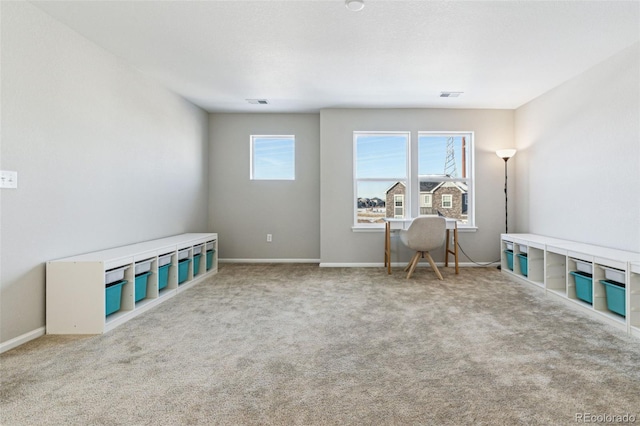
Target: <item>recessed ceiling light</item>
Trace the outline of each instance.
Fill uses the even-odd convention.
[[[441,92],[440,95],[440,97],[459,97],[463,92]]]
[[[247,102],[251,104],[257,104],[264,105],[268,104],[268,101],[265,99],[246,99]]]
[[[345,0],[345,4],[346,8],[352,11],[359,11],[363,9],[364,7],[364,1],[362,0]]]

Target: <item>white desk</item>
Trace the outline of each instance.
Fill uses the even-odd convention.
[[[459,274],[458,257],[458,238],[457,219],[445,218],[446,222],[446,234],[445,257],[445,267],[448,267],[449,255],[450,254],[454,255],[455,270],[455,274]],[[390,236],[392,231],[396,231],[404,229],[408,229],[413,219],[405,219],[385,218],[385,257],[384,264],[387,268],[388,274],[391,274],[391,245]],[[450,230],[453,230],[453,250],[451,250],[450,245],[451,240],[450,235]]]

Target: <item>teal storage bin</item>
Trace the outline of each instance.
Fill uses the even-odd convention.
[[[199,271],[200,265],[201,254],[197,254],[193,256],[194,267],[193,274],[194,276],[198,275]]]
[[[179,275],[178,280],[178,284],[181,284],[185,282],[188,278],[188,274],[189,268],[191,261],[192,260],[188,258],[180,261],[178,267],[179,268],[178,275]]]
[[[107,285],[105,289],[105,311],[107,316],[116,312],[120,310],[121,306],[122,288],[127,282],[125,279],[120,281]]]
[[[169,270],[171,265],[169,264],[168,264],[158,268],[158,272],[159,290],[161,290],[167,287],[168,283]]]
[[[516,255],[518,256],[520,267],[521,274],[524,276],[528,276],[528,259],[526,254],[520,254]]]
[[[213,264],[213,256],[215,252],[215,250],[208,250],[206,253],[206,269],[207,271],[211,269]]]
[[[611,280],[599,280],[605,287],[606,296],[607,304],[607,308],[611,311],[624,317],[626,316],[625,297],[625,285]]]
[[[510,250],[506,250],[503,252],[505,252],[507,259],[507,265],[509,270],[513,271],[513,252]]]
[[[135,302],[137,302],[145,298],[146,298],[147,290],[148,279],[151,274],[151,271],[137,275],[135,278]]]
[[[592,284],[593,280],[591,274],[586,273],[581,271],[571,271],[570,273],[574,278],[575,281],[576,295],[577,298],[591,304],[593,300],[592,295]]]

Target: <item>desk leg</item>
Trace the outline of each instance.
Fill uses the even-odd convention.
[[[448,228],[446,231],[446,237],[445,256],[445,267],[448,267],[448,262],[450,250],[450,231]]]
[[[388,274],[391,274],[391,256],[390,233],[391,233],[390,226],[390,222],[386,222],[385,227],[385,265],[387,269]]]
[[[384,244],[384,265],[386,268],[388,261],[388,244],[387,237],[388,229],[388,225],[389,224],[385,223],[385,227]]]
[[[448,267],[448,260],[450,254],[454,255],[455,274],[459,274],[458,253],[458,231],[457,226],[453,229],[453,246],[454,244],[453,250],[451,250],[450,243],[450,231],[448,228],[446,231],[446,237],[445,258],[445,267]]]
[[[459,274],[458,253],[458,232],[457,225],[454,229],[454,249],[455,269],[455,274]]]

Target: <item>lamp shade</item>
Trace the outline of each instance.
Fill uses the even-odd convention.
[[[346,8],[352,11],[359,11],[363,9],[364,7],[364,1],[362,0],[345,0],[345,4]]]
[[[512,157],[516,154],[516,149],[500,149],[502,150],[497,150],[496,153],[497,156],[503,159],[508,159]]]

